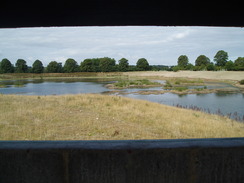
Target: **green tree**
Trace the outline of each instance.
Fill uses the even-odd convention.
[[[28,69],[28,67],[25,60],[23,59],[18,59],[15,65],[16,67],[16,68],[15,72],[18,73],[27,73]]]
[[[80,68],[82,72],[96,72],[95,64],[94,63],[92,59],[86,59],[82,62],[81,63]]]
[[[244,67],[244,57],[238,57],[235,61],[235,65],[239,66]]]
[[[235,61],[234,63],[235,65],[236,70],[239,70],[244,71],[244,57],[238,57]]]
[[[216,66],[219,66],[224,67],[227,62],[228,58],[228,53],[222,50],[218,51],[214,57],[214,60],[216,64]]]
[[[210,64],[210,59],[204,55],[199,55],[201,56],[198,56],[195,62],[195,66],[208,66],[206,65]]]
[[[103,57],[105,58],[101,58],[100,61],[100,65],[99,65],[102,72],[110,72],[114,71],[115,66],[115,62],[117,62],[113,59],[108,57]]]
[[[62,71],[62,63],[58,63],[55,61],[51,61],[47,66],[46,71],[49,73],[61,73]]]
[[[13,73],[14,72],[14,68],[10,61],[6,58],[4,58],[0,63],[0,73]]]
[[[138,69],[138,70],[142,71],[146,71],[150,69],[148,61],[144,58],[141,58],[137,61],[136,66]]]
[[[232,61],[228,61],[225,65],[226,70],[229,71],[236,69],[235,68],[235,66],[233,62]]]
[[[175,66],[171,69],[175,72],[176,72],[180,70],[182,68],[179,66]]]
[[[129,65],[128,60],[124,58],[123,58],[119,60],[119,66],[118,64],[119,70],[120,71],[124,72],[128,71]]]
[[[189,63],[188,64],[186,67],[186,70],[193,70],[194,66],[193,64]]]
[[[63,68],[64,72],[68,73],[77,72],[79,71],[79,67],[77,63],[74,59],[70,58],[68,59],[67,59],[65,63]]]
[[[93,64],[95,69],[95,72],[101,72],[100,63],[100,58],[93,58],[92,61]]]
[[[189,62],[189,60],[187,56],[185,55],[181,55],[178,59],[178,66],[183,69],[186,68]]]
[[[32,68],[32,72],[35,73],[43,73],[44,69],[42,62],[39,60],[37,60],[33,63]]]
[[[215,67],[213,63],[212,62],[210,63],[206,66],[206,69],[209,71],[214,71],[215,69]]]

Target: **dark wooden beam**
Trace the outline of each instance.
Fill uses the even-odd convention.
[[[72,0],[40,1],[13,1],[5,0],[1,2],[0,21],[0,28],[19,27],[27,27],[70,26],[116,26],[137,25],[176,26],[237,26],[241,27],[244,26],[242,6],[240,2],[230,1],[232,2],[218,1],[213,1],[167,0],[156,1],[150,0],[96,0],[78,1]]]

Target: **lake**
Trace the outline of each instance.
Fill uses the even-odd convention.
[[[0,93],[5,94],[33,95],[56,95],[69,94],[92,93],[105,93],[113,91],[113,95],[120,95],[132,98],[141,99],[159,103],[168,105],[181,107],[190,108],[197,110],[201,110],[210,113],[215,113],[224,115],[228,115],[232,118],[240,121],[244,121],[244,94],[237,91],[239,89],[225,83],[206,83],[208,88],[221,88],[226,87],[236,92],[227,93],[221,92],[222,93],[199,94],[192,94],[182,95],[170,93],[158,94],[152,94],[146,95],[135,93],[131,93],[143,90],[163,90],[162,87],[146,88],[136,88],[122,89],[117,92],[115,92],[119,90],[110,89],[106,88],[105,85],[116,81],[105,79],[57,79],[53,80],[24,80],[2,81],[0,83]]]

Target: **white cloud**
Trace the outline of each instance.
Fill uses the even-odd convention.
[[[198,55],[204,54],[212,59],[218,50],[222,49],[228,52],[231,59],[239,56],[243,56],[244,48],[244,30],[240,28],[236,28],[196,27],[136,27],[67,27],[35,28],[7,29],[0,29],[0,60],[7,57],[14,64],[19,57],[25,59],[30,66],[36,59],[41,60],[45,65],[53,60],[63,62],[68,58],[73,58],[79,62],[87,58],[102,57],[106,56],[115,58],[117,60],[123,57],[127,58],[131,64],[135,64],[139,58],[147,58],[150,64],[156,64],[173,65],[177,63],[177,58],[182,54],[187,55],[193,64]]]

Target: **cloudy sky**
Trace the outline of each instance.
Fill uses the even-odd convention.
[[[45,66],[51,61],[65,62],[66,58],[74,58],[79,64],[86,58],[111,57],[118,61],[123,57],[128,59],[131,65],[135,64],[139,58],[146,58],[150,65],[176,65],[179,55],[187,55],[189,59],[190,63],[194,64],[197,57],[202,54],[208,57],[212,60],[217,51],[222,50],[228,51],[229,59],[234,61],[238,57],[244,57],[244,28],[212,27],[176,27],[136,26],[124,27],[62,27],[38,28],[0,29],[0,61],[4,58],[8,58],[14,64],[20,58],[27,60],[27,65],[31,66],[36,59],[41,60]]]

